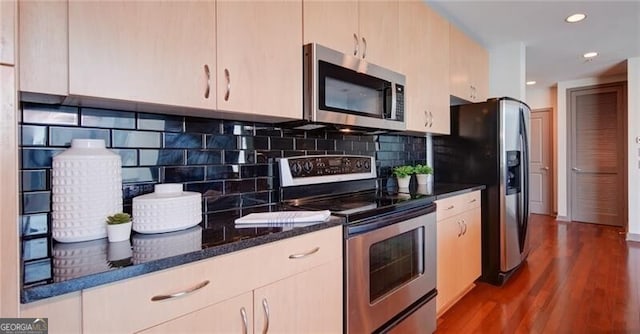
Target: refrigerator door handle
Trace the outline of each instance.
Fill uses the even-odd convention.
[[[521,107],[520,112],[520,135],[522,139],[522,149],[523,155],[521,163],[523,175],[523,183],[521,186],[521,192],[523,196],[523,207],[522,228],[520,232],[520,249],[521,253],[525,251],[525,243],[528,229],[529,207],[529,147],[525,116],[524,110]]]

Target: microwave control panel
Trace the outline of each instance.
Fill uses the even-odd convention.
[[[371,173],[371,169],[376,167],[371,164],[371,158],[367,157],[339,156],[311,156],[307,157],[302,157],[293,159],[289,159],[288,163],[289,169],[293,178],[297,178],[318,176],[337,175],[365,173]]]

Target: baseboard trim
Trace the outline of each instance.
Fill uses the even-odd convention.
[[[569,217],[565,216],[556,216],[556,220],[561,221],[563,221],[568,222],[572,220]]]
[[[640,234],[632,233],[627,233],[627,235],[626,240],[629,241],[636,242],[640,242]]]

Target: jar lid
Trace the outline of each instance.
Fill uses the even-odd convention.
[[[154,187],[154,192],[161,195],[170,194],[177,194],[182,192],[183,190],[183,185],[179,183],[165,183],[163,184],[156,184]]]
[[[71,143],[71,147],[76,148],[104,148],[106,147],[105,142],[103,139],[72,139]]]

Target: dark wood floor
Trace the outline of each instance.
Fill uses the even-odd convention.
[[[547,216],[533,215],[531,222],[531,252],[526,263],[503,287],[495,287],[481,282],[438,320],[438,334],[448,333],[640,333],[640,243],[627,243],[621,229],[611,227],[581,223],[557,221]]]

